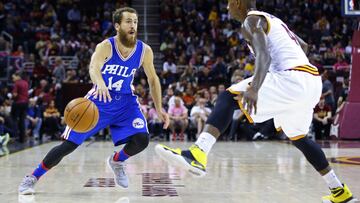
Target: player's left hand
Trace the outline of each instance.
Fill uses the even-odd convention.
[[[244,108],[246,108],[249,114],[251,114],[254,109],[254,114],[258,113],[257,112],[257,105],[258,93],[255,89],[250,86],[242,95],[243,101],[242,101]]]
[[[167,129],[169,125],[170,121],[169,116],[165,111],[162,110],[157,112],[159,118],[164,122],[163,129]]]

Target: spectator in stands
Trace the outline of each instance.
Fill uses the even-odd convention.
[[[187,88],[185,92],[182,97],[183,102],[184,100],[184,105],[189,109],[191,109],[195,102],[195,98],[194,96],[193,89],[191,88]]]
[[[336,54],[329,48],[327,48],[327,49],[323,56],[324,62],[326,64],[334,64],[336,61]]]
[[[327,35],[325,36],[329,35],[330,25],[329,21],[327,20],[326,16],[322,16],[316,23],[314,26],[315,31],[316,30],[319,30],[322,34],[323,35]]]
[[[188,112],[187,108],[183,105],[181,104],[182,102],[180,101],[182,101],[180,97],[177,97],[173,100],[175,101],[175,105],[169,107],[168,112],[170,119],[170,123],[169,127],[170,127],[172,135],[172,139],[174,142],[177,138],[178,133],[176,132],[179,132],[179,137],[182,142],[184,139],[184,132],[186,129],[188,125]]]
[[[68,21],[72,22],[73,23],[79,23],[81,20],[81,13],[79,9],[77,4],[73,4],[72,8],[68,11],[67,16]]]
[[[29,101],[29,106],[27,111],[26,122],[26,128],[28,133],[31,134],[34,139],[37,140],[40,138],[40,131],[42,123],[42,118],[41,120],[42,114],[41,110],[37,104],[35,103],[37,102],[35,98],[30,98]]]
[[[331,121],[332,114],[331,112],[331,108],[330,106],[326,104],[325,99],[326,98],[322,97],[319,102],[314,111],[314,120],[313,122],[315,134],[316,139],[326,139],[329,137]]]
[[[334,52],[336,58],[338,57],[345,58],[344,52],[345,54],[345,49],[342,45],[341,42],[337,42],[333,48],[333,52]]]
[[[211,95],[207,88],[204,88],[202,91],[202,95],[205,100],[206,100],[205,105],[207,107],[212,108],[214,107],[212,101]]]
[[[196,135],[196,139],[199,136],[210,113],[211,113],[211,109],[207,107],[205,107],[206,101],[206,99],[204,98],[199,98],[195,106],[192,107],[190,114],[190,120],[194,126],[196,126],[197,131]]]
[[[244,71],[244,76],[242,77],[247,78],[253,75],[255,66],[255,60],[252,56],[250,59],[250,56],[247,60],[247,63],[245,64]]]
[[[224,90],[225,92],[225,88],[226,89],[224,84],[219,84],[218,86],[217,93],[218,91],[218,95],[222,93]]]
[[[241,45],[240,44],[240,41],[238,37],[238,33],[236,32],[232,32],[232,33],[229,39],[229,43],[230,47],[235,48],[236,50],[237,46]]]
[[[231,79],[231,84],[235,84],[243,80],[243,75],[241,70],[237,69],[233,72]]]
[[[44,128],[45,126],[44,132],[48,135],[50,135],[52,139],[56,139],[59,138],[61,128],[60,125],[60,114],[59,110],[55,107],[55,102],[53,101],[51,101],[48,105],[43,114],[44,122]]]
[[[194,85],[196,84],[196,80],[194,68],[190,65],[187,65],[185,68],[185,69],[179,78],[184,80],[188,83],[192,83],[190,84]]]
[[[215,94],[216,96],[217,94],[217,90],[216,86],[210,86],[209,89],[210,97]]]
[[[181,106],[184,106],[184,102],[181,98],[182,98],[182,94],[181,92],[176,90],[175,91],[171,90],[173,89],[169,87],[168,95],[166,96],[171,96],[168,99],[168,106],[169,108],[174,106],[175,104],[175,102],[176,98],[180,98],[180,100],[179,99]]]
[[[213,76],[210,71],[210,68],[209,67],[206,67],[202,68],[202,70],[198,72],[198,85],[201,87],[205,87],[212,84],[214,82],[213,77]]]
[[[328,74],[329,74],[328,72],[324,72],[322,75],[323,86],[322,93],[322,97],[326,98],[325,99],[325,104],[329,105],[331,110],[331,111],[335,111],[335,106],[334,91],[333,85],[329,79]]]
[[[166,61],[164,62],[163,66],[163,70],[161,74],[162,78],[165,80],[163,84],[166,85],[170,84],[176,81],[177,77],[177,67],[174,61],[173,57],[168,57]]]
[[[227,77],[227,68],[223,60],[223,57],[219,56],[216,58],[216,62],[212,65],[211,74],[214,77],[211,77],[219,83],[223,84],[227,82],[226,75]]]
[[[62,83],[62,82],[65,78],[65,74],[66,74],[64,66],[62,62],[62,61],[61,57],[56,57],[55,61],[55,65],[52,73],[55,78],[55,82],[58,83]]]
[[[17,48],[17,50],[12,53],[12,56],[15,57],[19,57],[24,58],[24,53],[23,48],[20,44]]]
[[[217,7],[215,6],[213,6],[210,12],[208,19],[210,21],[216,21],[217,20],[219,16],[217,11]]]
[[[337,62],[333,65],[334,71],[345,70],[349,69],[349,65],[346,61],[344,57],[343,59],[343,56],[337,56]]]
[[[49,86],[48,81],[45,79],[41,79],[38,87],[35,88],[34,92],[34,96],[43,97],[45,89]]]
[[[210,108],[213,108],[215,106],[218,96],[218,94],[211,94],[210,103],[212,104],[208,106],[212,107]]]
[[[33,76],[35,80],[32,81],[37,84],[38,84],[41,79],[47,78],[50,74],[48,67],[48,60],[44,59],[45,60],[35,61],[35,66],[33,72]]]
[[[14,122],[15,123],[13,131],[18,139],[22,143],[26,141],[25,127],[26,111],[27,111],[29,95],[28,94],[29,85],[27,81],[23,79],[25,75],[23,75],[25,74],[20,72],[16,72],[12,75],[12,79],[14,83],[14,87],[12,91],[13,105],[12,103],[11,111],[11,115]]]
[[[345,54],[346,56],[350,56],[352,53],[352,42],[353,41],[349,40],[346,47],[345,48]]]
[[[79,78],[77,76],[76,70],[67,70],[65,79],[62,81],[65,83],[77,83],[79,82]]]

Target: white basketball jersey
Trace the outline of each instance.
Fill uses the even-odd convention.
[[[268,30],[266,31],[267,37],[268,48],[271,58],[271,62],[269,70],[271,72],[277,72],[293,68],[299,66],[309,65],[315,67],[310,64],[308,59],[301,47],[294,34],[287,26],[283,21],[276,17],[272,15],[265,12],[257,11],[250,11],[247,15],[253,15],[264,16],[267,21]]]

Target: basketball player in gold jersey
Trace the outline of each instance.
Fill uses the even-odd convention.
[[[173,149],[164,145],[157,145],[155,149],[159,156],[169,162],[180,166],[195,175],[202,176],[206,174],[207,155],[221,133],[225,131],[232,119],[233,111],[240,108],[249,121],[258,123],[274,118],[275,128],[280,127],[293,143],[305,156],[312,165],[323,177],[330,189],[331,195],[323,197],[323,202],[343,203],[356,201],[347,186],[341,183],[330,166],[321,148],[314,142],[306,137],[312,121],[313,109],[320,99],[322,84],[317,68],[310,64],[306,56],[307,44],[296,35],[290,31],[286,24],[276,17],[264,12],[256,11],[256,0],[228,0],[229,15],[242,23],[242,33],[248,44],[250,49],[256,57],[254,76],[231,86],[228,90],[221,94],[213,111],[207,120],[205,128],[195,143],[187,150]]]

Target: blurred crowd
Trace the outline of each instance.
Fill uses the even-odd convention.
[[[183,93],[182,98],[188,110],[192,112],[192,106],[198,104],[200,98],[204,98],[210,105],[204,105],[211,110],[217,96],[221,91],[214,88],[220,85],[226,87],[251,76],[254,70],[254,57],[250,52],[240,30],[240,23],[230,19],[227,9],[227,0],[211,0],[203,1],[181,0],[163,0],[161,6],[161,44],[160,49],[164,61],[161,75],[163,85]],[[323,93],[321,102],[315,109],[312,131],[317,139],[328,139],[331,134],[335,136],[335,132],[330,133],[331,123],[337,125],[337,118],[348,92],[349,72],[352,48],[351,44],[352,32],[358,25],[356,20],[342,17],[339,2],[335,0],[320,1],[316,0],[291,1],[281,0],[257,0],[257,6],[259,10],[268,12],[282,19],[289,27],[293,31],[309,44],[309,51],[308,55],[310,62],[318,67],[323,79]],[[233,138],[234,134],[230,132],[228,137]],[[258,138],[255,131],[253,138]],[[190,103],[188,98],[194,98]]]
[[[62,95],[62,87],[64,83],[90,83],[90,78],[88,72],[88,64],[97,44],[106,38],[115,34],[112,23],[112,10],[129,4],[130,0],[122,0],[118,1],[110,0],[101,1],[59,0],[6,0],[0,2],[0,30],[10,34],[13,38],[12,45],[7,35],[0,35],[0,67],[8,71],[0,71],[0,76],[3,80],[0,86],[0,137],[0,143],[7,143],[9,134],[15,141],[24,142],[30,139],[39,139],[46,137],[58,140],[64,127],[62,120],[62,114],[64,107]],[[18,80],[27,85],[20,85],[21,89],[27,89],[28,94],[23,95],[19,102],[17,86]],[[15,63],[3,62],[6,57]],[[70,63],[64,60],[64,56],[69,57]],[[25,68],[25,64],[30,64],[30,69]],[[17,107],[27,105],[27,109]],[[10,78],[3,78],[7,74]],[[23,69],[20,63],[24,64]]]
[[[29,136],[36,138],[45,133],[56,139],[63,128],[61,121],[63,105],[61,93],[63,83],[89,83],[88,64],[97,43],[114,34],[111,18],[112,11],[116,8],[130,4],[130,0],[122,1],[107,0],[103,1],[57,0],[6,0],[0,2],[0,29],[14,36],[13,47],[0,35],[0,57],[8,56],[20,58],[35,65],[30,71],[20,74],[16,68],[10,66],[13,83],[3,82],[0,87],[0,123],[4,125],[2,136],[8,133],[22,142]],[[134,81],[143,111],[147,118],[151,132],[154,138],[180,139],[195,139],[203,127],[207,117],[216,103],[217,96],[229,86],[251,76],[254,70],[254,57],[250,52],[240,32],[240,23],[230,19],[227,10],[227,0],[162,0],[160,6],[160,50],[163,60],[162,67],[157,67],[163,90],[163,103],[171,118],[170,132],[163,131],[149,94],[149,89],[144,72],[139,70]],[[258,9],[269,12],[280,18],[298,35],[310,44],[309,60],[318,67],[322,75],[324,86],[322,100],[315,110],[313,131],[318,139],[328,138],[332,124],[336,126],[337,116],[347,96],[352,32],[357,25],[356,21],[349,18],[342,18],[339,3],[335,0],[320,1],[316,0],[258,0]],[[272,128],[272,121],[252,126],[238,113],[234,113],[233,123],[222,139],[236,140],[240,136],[246,134],[245,139],[258,139],[278,136],[276,130]],[[21,78],[28,83],[28,107],[26,111],[24,130],[19,130],[21,115],[13,112],[16,101],[14,94],[14,86]],[[70,56],[78,59],[74,67],[69,66],[59,56]]]

